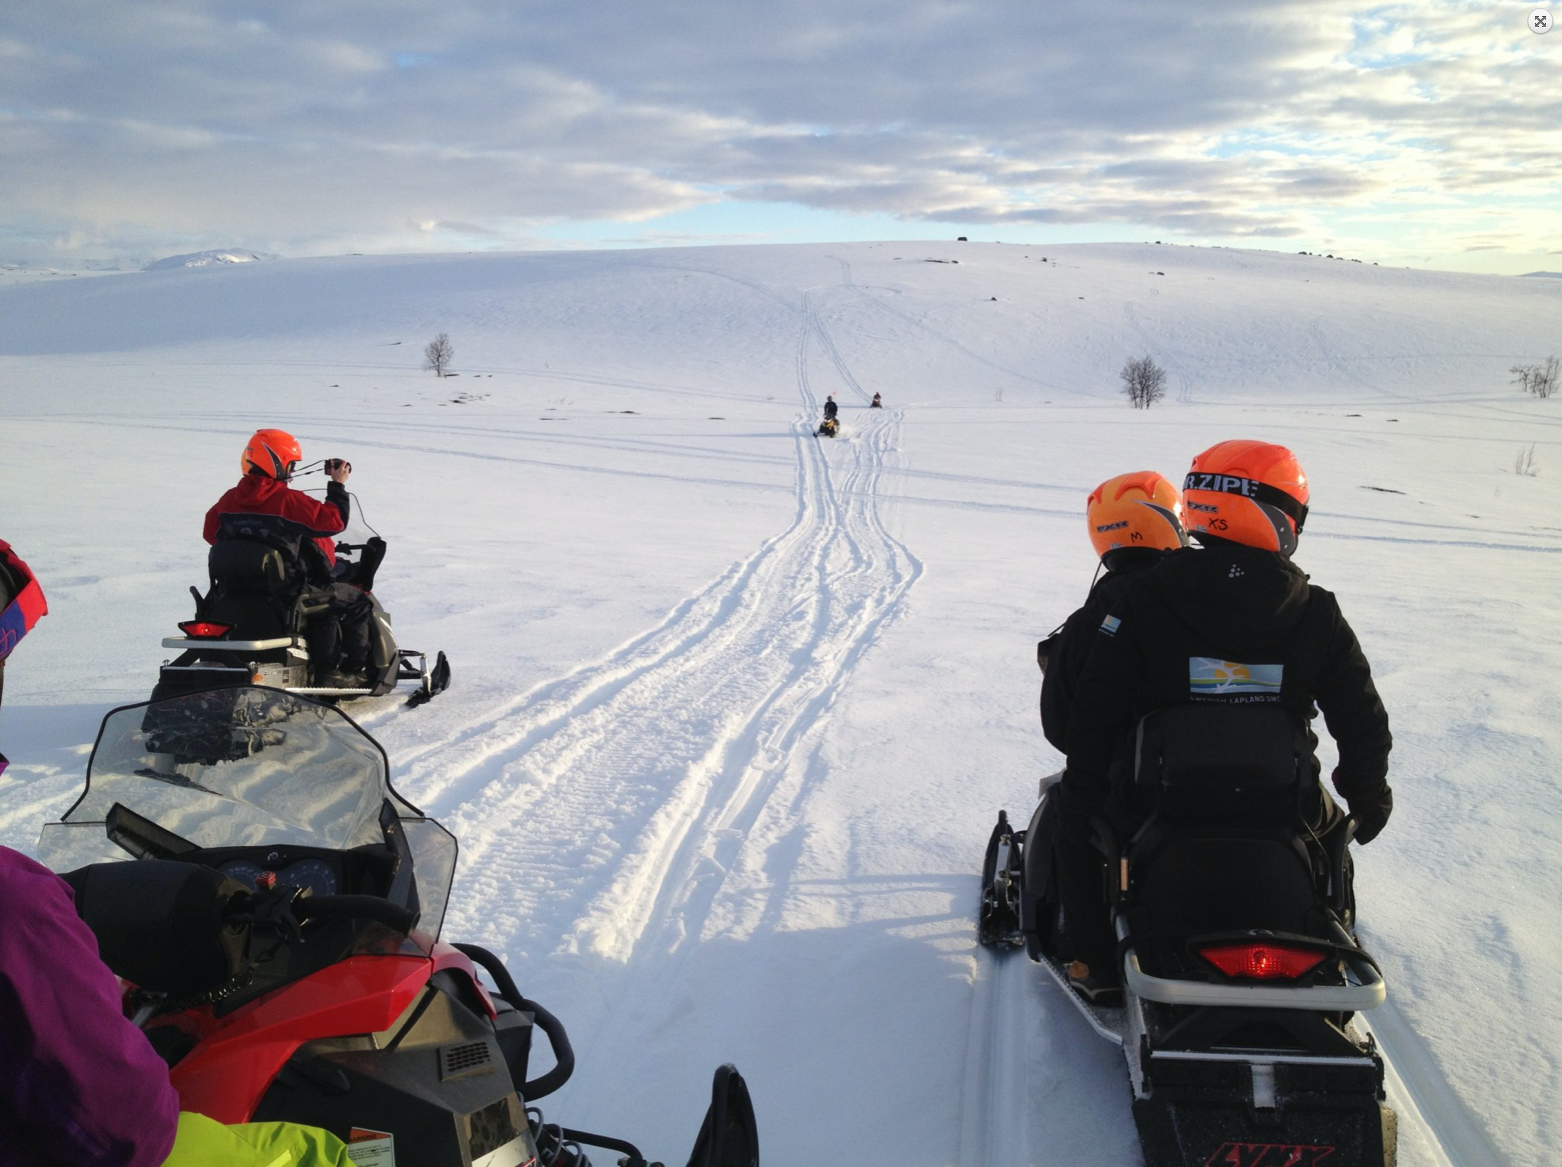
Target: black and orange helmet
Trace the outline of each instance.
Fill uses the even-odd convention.
[[[1162,475],[1152,471],[1138,471],[1114,477],[1096,487],[1087,498],[1087,522],[1092,546],[1103,559],[1113,551],[1132,548],[1171,550],[1185,545],[1187,541],[1181,517],[1182,502],[1176,487]]]
[[[1310,494],[1307,478],[1294,454],[1284,446],[1253,440],[1228,440],[1211,447],[1196,457],[1183,486],[1184,505],[1190,530],[1290,556],[1294,551],[1307,514]]]
[[[246,446],[241,457],[241,467],[244,474],[256,473],[285,482],[292,476],[295,466],[301,459],[301,447],[292,435],[279,429],[263,429],[257,431]]]

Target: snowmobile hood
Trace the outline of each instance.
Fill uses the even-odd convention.
[[[1311,594],[1307,575],[1281,554],[1213,538],[1203,548],[1192,547],[1168,553],[1153,573],[1155,589],[1167,600],[1166,608],[1194,630],[1222,629],[1222,639],[1249,645],[1260,645],[1285,638],[1305,615]]]

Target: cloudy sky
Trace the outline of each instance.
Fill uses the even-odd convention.
[[[231,246],[284,255],[970,236],[1014,242],[1155,240],[1343,253],[1369,261],[1492,272],[1562,270],[1562,34],[1529,32],[1533,0],[1418,0],[1374,5],[1333,0],[1095,2],[1061,0],[6,0],[0,3],[0,261],[62,264],[98,260],[139,263],[176,253]]]

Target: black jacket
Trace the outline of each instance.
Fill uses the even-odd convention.
[[[1057,750],[1066,751],[1068,717],[1075,690],[1102,621],[1121,600],[1130,579],[1158,562],[1164,552],[1148,548],[1124,548],[1112,553],[1118,556],[1115,566],[1094,582],[1084,604],[1065,621],[1049,651],[1040,698],[1040,713],[1045,737]]]
[[[1393,802],[1386,778],[1391,739],[1387,715],[1373,683],[1368,664],[1332,593],[1308,583],[1306,574],[1281,555],[1213,539],[1205,549],[1186,548],[1166,556],[1150,571],[1133,576],[1110,616],[1100,624],[1069,713],[1064,808],[1071,818],[1100,810],[1110,791],[1109,769],[1141,717],[1157,709],[1193,701],[1276,702],[1307,719],[1320,710],[1340,756],[1332,781],[1373,835],[1386,819]]]

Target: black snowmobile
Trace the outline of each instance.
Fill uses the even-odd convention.
[[[192,586],[196,607],[195,619],[178,624],[184,636],[164,638],[163,647],[182,650],[177,658],[163,663],[153,698],[219,686],[261,684],[332,699],[385,695],[407,680],[418,683],[407,704],[423,704],[450,684],[450,665],[441,650],[431,667],[424,652],[398,648],[388,615],[371,589],[387,546],[377,535],[362,543],[336,543],[340,556],[358,555],[357,561],[344,561],[348,573],[338,578],[363,589],[370,599],[370,681],[361,688],[334,688],[323,685],[309,656],[309,621],[326,612],[330,603],[305,582],[282,550],[258,540],[224,539],[212,545],[208,558],[210,586],[204,595]]]
[[[835,417],[825,417],[821,422],[816,432],[816,436],[822,436],[837,437],[839,430],[839,424]]]
[[[1235,1167],[1327,1163],[1327,1167],[1393,1167],[1396,1145],[1396,1114],[1384,1104],[1384,1065],[1373,1038],[1353,1024],[1353,1015],[1385,1001],[1385,978],[1355,938],[1349,817],[1320,838],[1307,827],[1306,799],[1317,781],[1307,725],[1278,707],[1208,703],[1165,709],[1146,717],[1137,728],[1131,771],[1119,781],[1118,795],[1140,826],[1124,838],[1103,817],[1095,820],[1093,844],[1101,854],[1103,905],[1114,925],[1122,993],[1090,1000],[1072,988],[1057,948],[1059,909],[1050,853],[1046,790],[1027,831],[1015,830],[1002,811],[987,846],[979,921],[979,942],[1000,951],[1022,947],[1047,969],[1100,1035],[1120,1045],[1127,1061],[1136,1124],[1148,1167]]]
[[[287,1121],[324,1128],[349,1143],[354,1162],[415,1167],[591,1167],[583,1145],[606,1148],[623,1167],[653,1167],[631,1142],[547,1123],[535,1103],[568,1081],[576,1065],[564,1027],[548,1010],[523,996],[500,958],[483,948],[439,940],[458,856],[454,837],[394,791],[382,747],[337,708],[282,690],[250,686],[190,693],[114,710],[105,717],[88,766],[86,789],[60,821],[43,827],[38,856],[73,885],[77,910],[97,937],[102,959],[126,983],[124,1006],[168,1065],[181,1108],[222,1122]],[[742,1077],[729,1064],[716,1070],[710,1106],[689,1167],[759,1167],[755,1115]],[[535,1033],[547,1037],[555,1063],[538,1074],[531,1047]]]

